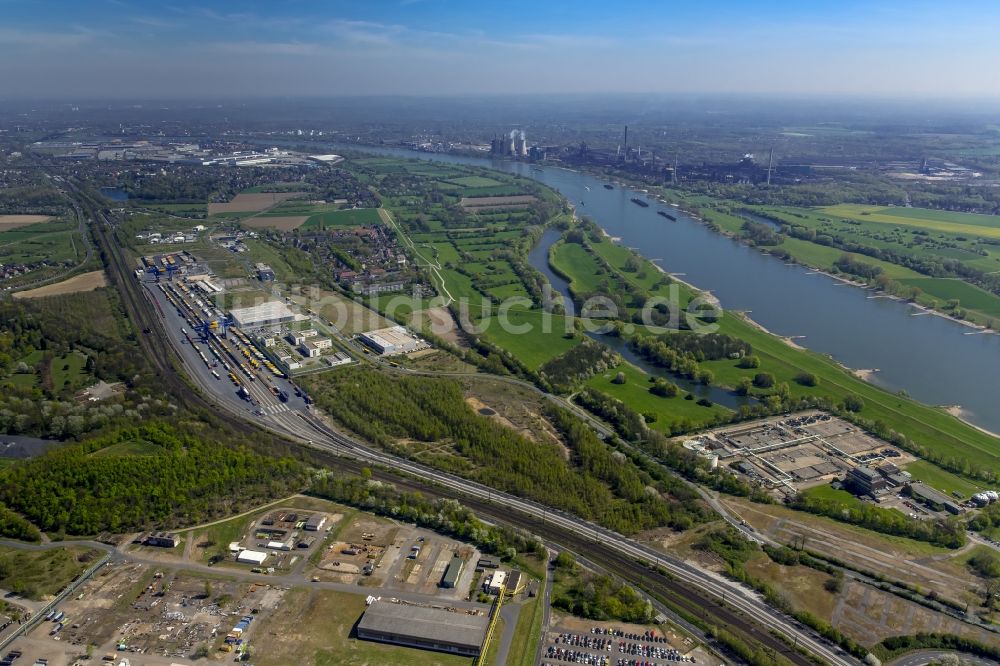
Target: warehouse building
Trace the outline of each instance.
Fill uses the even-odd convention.
[[[246,550],[239,551],[237,558],[237,562],[257,565],[261,565],[268,557],[267,553],[258,551]]]
[[[362,639],[451,653],[471,657],[479,656],[488,624],[488,617],[481,615],[473,615],[436,608],[399,604],[374,599],[368,607],[357,625],[357,636]]]
[[[233,309],[229,312],[238,327],[249,328],[290,322],[295,320],[295,315],[283,302],[272,300],[254,306]]]
[[[364,344],[382,355],[390,355],[406,353],[422,348],[425,343],[418,338],[412,335],[403,326],[396,326],[363,333],[359,336]]]
[[[441,582],[441,587],[446,588],[455,588],[463,568],[464,562],[461,557],[455,554],[446,569]]]
[[[325,515],[321,514],[312,514],[306,521],[303,528],[308,531],[318,531],[323,527],[327,519]]]

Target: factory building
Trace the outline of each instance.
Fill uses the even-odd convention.
[[[432,650],[473,657],[479,656],[488,624],[488,617],[413,605],[392,603],[373,599],[357,625],[357,636],[362,639]]]
[[[242,308],[231,309],[230,314],[239,328],[252,328],[256,327],[290,322],[295,320],[296,316],[285,304],[279,301],[273,300],[258,305]]]
[[[158,547],[173,548],[180,544],[180,538],[175,534],[163,532],[157,532],[149,535],[145,541],[145,545]]]
[[[255,268],[259,281],[274,281],[276,278],[274,271],[269,265],[262,263],[256,263]]]
[[[883,491],[888,487],[888,483],[884,477],[877,471],[865,466],[859,466],[851,469],[846,476],[845,483],[854,492],[859,495],[875,495]]]
[[[421,348],[423,342],[418,338],[412,335],[403,326],[396,326],[363,333],[359,337],[363,343],[383,355],[390,355],[410,352]]]

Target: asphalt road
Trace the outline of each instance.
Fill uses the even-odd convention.
[[[952,651],[932,650],[920,650],[905,655],[895,660],[886,663],[885,666],[924,666],[928,664],[939,662],[944,657],[951,656],[955,656],[959,658],[961,664],[970,664],[980,666],[996,666],[997,662],[989,659],[972,655]]]

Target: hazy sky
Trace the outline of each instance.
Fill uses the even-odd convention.
[[[414,94],[576,92],[685,92],[900,95],[944,97],[1000,97],[1000,3],[992,1],[714,0],[509,1],[497,0],[243,0],[239,2],[164,0],[0,0],[0,95],[7,97],[183,97],[283,95]]]

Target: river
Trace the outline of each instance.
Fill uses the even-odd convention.
[[[869,380],[890,391],[904,391],[926,404],[962,405],[964,420],[995,432],[1000,432],[1000,409],[996,409],[1000,386],[1000,339],[932,314],[921,315],[914,307],[841,282],[801,266],[789,264],[712,231],[676,209],[650,200],[648,208],[636,205],[630,199],[646,195],[616,185],[611,191],[603,187],[606,182],[590,175],[559,168],[483,158],[417,152],[387,147],[331,146],[335,148],[491,168],[532,178],[559,191],[576,206],[577,213],[591,218],[611,236],[701,289],[711,291],[726,309],[749,311],[754,320],[778,335],[794,337],[798,344],[828,355],[850,368],[877,369]],[[547,246],[533,252],[534,264],[552,279],[548,266],[537,262],[546,256]],[[678,219],[674,223],[656,213],[665,209]]]

